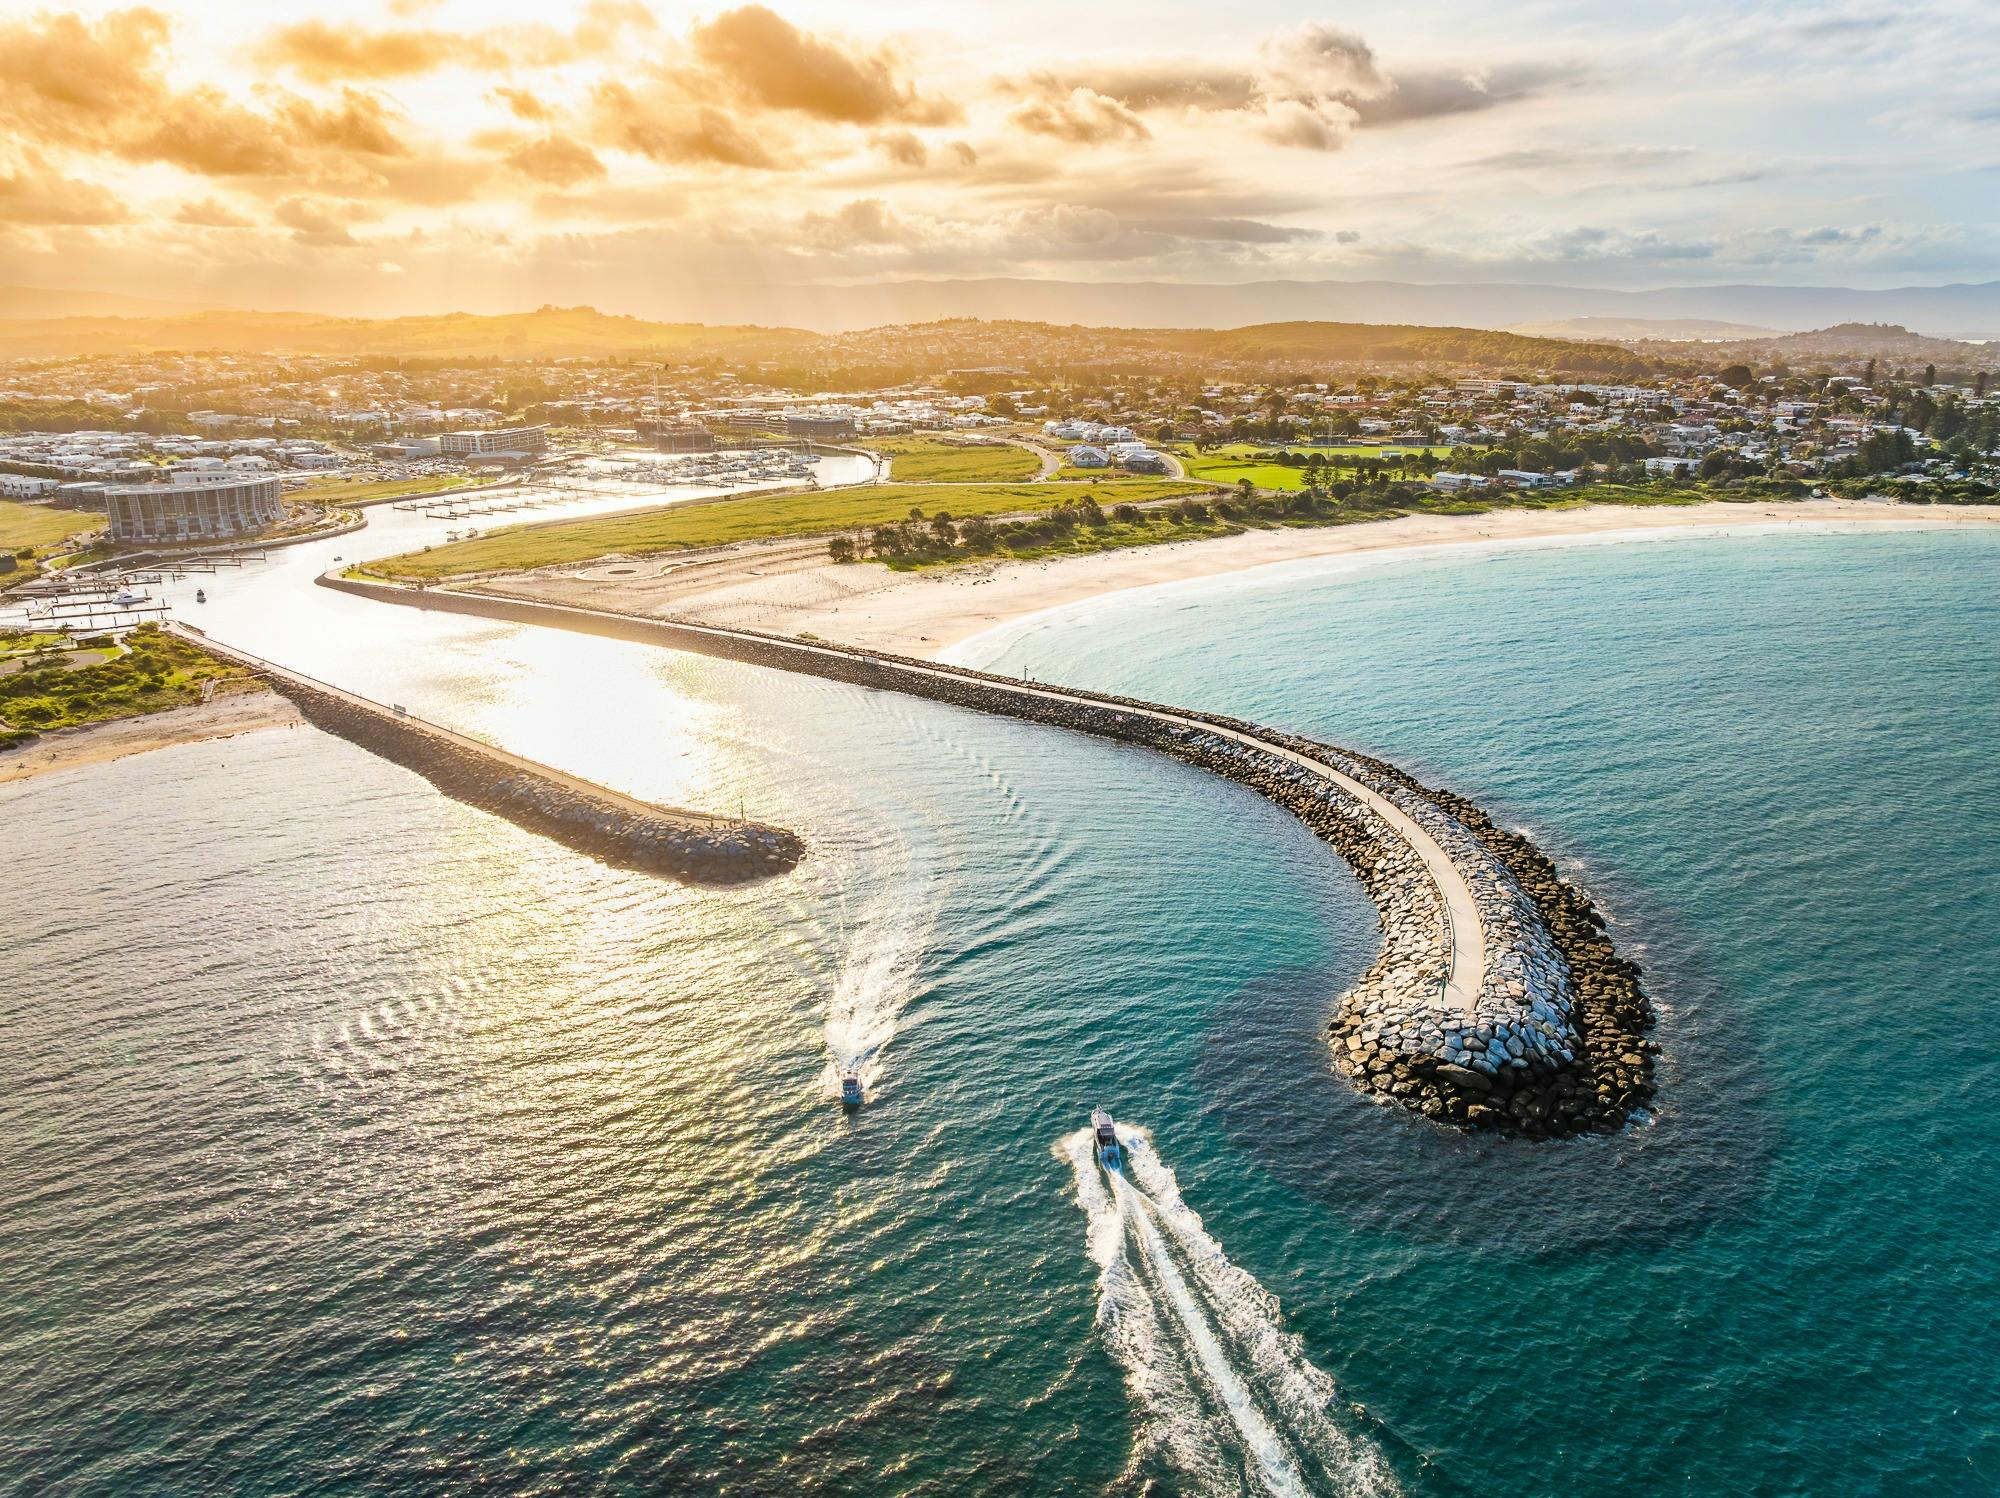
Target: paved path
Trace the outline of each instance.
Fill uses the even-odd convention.
[[[1441,1002],[1471,1015],[1485,981],[1485,943],[1483,927],[1471,889],[1446,850],[1413,818],[1379,792],[1330,765],[1253,734],[1217,726],[1163,707],[1142,707],[1098,697],[1085,691],[995,679],[943,665],[882,656],[856,649],[689,622],[534,601],[471,589],[447,590],[460,597],[482,598],[518,611],[524,604],[558,624],[564,615],[622,620],[766,646],[775,638],[790,648],[809,653],[866,660],[890,670],[947,679],[966,680],[1026,697],[1113,709],[1231,740],[1290,761],[1330,781],[1374,811],[1414,849],[1440,893],[1450,929],[1450,969]]]

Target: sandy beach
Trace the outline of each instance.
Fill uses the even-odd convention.
[[[754,544],[693,558],[612,559],[478,583],[483,589],[517,596],[823,638],[910,656],[940,657],[971,637],[1040,612],[1111,593],[1327,558],[1355,557],[1458,546],[1625,538],[1792,526],[1828,529],[1951,528],[2000,524],[2000,506],[1914,506],[1882,501],[1813,500],[1804,502],[1498,511],[1462,516],[1410,516],[1338,527],[1245,532],[1231,537],[1028,562],[1000,561],[901,573],[873,563],[836,565],[828,561],[823,541]]]
[[[229,737],[269,728],[295,725],[303,721],[291,703],[271,690],[260,690],[220,696],[211,702],[138,717],[46,733],[21,748],[0,752],[0,784],[28,779],[47,773],[105,762],[172,745]]]

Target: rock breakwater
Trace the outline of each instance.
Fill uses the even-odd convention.
[[[308,680],[200,637],[203,646],[247,666],[293,703],[308,722],[416,773],[447,796],[500,817],[608,865],[662,875],[688,883],[734,884],[787,872],[803,857],[804,845],[794,833],[766,825],[653,806],[465,738],[395,710]]]
[[[1334,1064],[1362,1090],[1453,1125],[1546,1138],[1616,1128],[1650,1099],[1653,1049],[1644,1036],[1653,1019],[1634,964],[1616,955],[1598,912],[1527,838],[1500,828],[1471,801],[1428,788],[1385,761],[1228,717],[785,637],[470,592],[426,591],[326,577],[326,584],[390,601],[637,640],[926,698],[1139,745],[1235,780],[1290,811],[1349,863],[1380,911],[1384,944],[1376,961],[1337,1006],[1330,1036]]]

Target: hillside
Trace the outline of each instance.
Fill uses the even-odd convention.
[[[133,317],[84,316],[0,320],[0,358],[97,356],[160,351],[479,358],[662,355],[683,359],[707,357],[758,358],[795,354],[819,342],[819,335],[792,329],[657,323],[600,313],[586,306],[491,316],[458,313],[388,319],[348,319],[305,313],[210,311],[188,315]]]
[[[1815,331],[1758,337],[1739,337],[1691,343],[1666,340],[1632,340],[1628,346],[1654,356],[1737,360],[1762,365],[1781,361],[1794,368],[1808,368],[1816,364],[1847,365],[1873,359],[1885,365],[1921,368],[1928,363],[1952,371],[2000,368],[2000,347],[1925,336],[1893,323],[1844,323]]]
[[[116,293],[10,285],[0,287],[0,319],[39,319],[93,317],[174,317],[204,310],[204,303],[174,301]]]
[[[1535,337],[1483,329],[1387,324],[1316,322],[1267,323],[1228,330],[1137,330],[1129,336],[1137,343],[1216,359],[1287,364],[1361,364],[1447,366],[1494,370],[1541,370],[1606,373],[1642,367],[1644,361],[1622,345]]]

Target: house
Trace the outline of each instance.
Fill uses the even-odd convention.
[[[1081,468],[1092,469],[1106,468],[1110,466],[1110,457],[1103,449],[1089,445],[1081,445],[1071,448],[1067,456],[1070,465]]]

